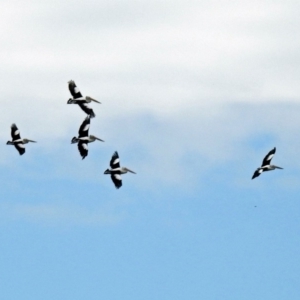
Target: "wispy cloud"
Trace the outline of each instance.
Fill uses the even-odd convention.
[[[105,1],[83,4],[79,2],[49,3],[45,5],[33,0],[26,4],[5,2],[0,20],[9,26],[2,26],[0,64],[3,81],[0,88],[2,96],[0,100],[2,113],[0,132],[0,137],[5,141],[9,139],[11,122],[17,122],[23,136],[39,141],[31,151],[66,157],[68,150],[78,154],[76,147],[69,148],[70,139],[76,134],[84,116],[78,107],[66,104],[69,94],[66,83],[70,79],[74,79],[84,95],[91,95],[104,104],[94,106],[97,117],[92,120],[91,131],[105,140],[104,145],[91,145],[91,149],[100,146],[103,152],[89,164],[95,170],[107,166],[112,152],[118,150],[126,154],[120,159],[146,177],[145,183],[159,180],[178,183],[184,179],[189,168],[188,163],[201,160],[201,165],[197,166],[198,174],[205,174],[210,167],[242,160],[256,157],[254,136],[273,136],[272,141],[293,156],[298,146],[297,142],[299,86],[300,74],[297,66],[299,59],[299,40],[295,29],[300,21],[295,14],[297,4],[293,1],[261,1],[232,3],[226,0],[220,2],[178,1]],[[58,160],[56,173],[76,173],[76,167],[65,168],[69,158]],[[0,148],[2,160],[7,160],[9,148]],[[82,172],[86,176],[96,176],[90,173]],[[85,160],[91,160],[92,154]]]
[[[53,3],[46,5],[31,0],[31,5],[18,3],[6,3],[1,20],[7,26],[3,26],[1,58],[3,81],[1,88],[1,99],[2,109],[6,111],[3,121],[8,121],[8,116],[31,123],[38,121],[47,133],[52,134],[47,128],[55,121],[63,126],[54,134],[59,137],[78,115],[64,103],[69,96],[66,83],[70,78],[77,80],[83,94],[90,93],[103,100],[103,107],[110,107],[110,113],[119,115],[133,111],[147,110],[156,114],[164,110],[176,112],[188,105],[203,103],[214,106],[218,99],[219,105],[232,100],[257,102],[266,101],[287,97],[295,101],[299,94],[298,80],[300,73],[295,66],[299,60],[297,32],[292,28],[297,28],[298,20],[294,15],[295,1],[276,2],[266,1],[242,2],[238,4],[227,1],[216,2],[182,1],[156,1],[149,3],[145,1],[103,1],[89,5],[76,2]]]

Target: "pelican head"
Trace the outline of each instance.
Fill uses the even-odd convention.
[[[103,142],[105,141],[101,139],[96,137],[97,136],[91,135],[89,137],[91,140],[92,141],[98,140]]]
[[[26,144],[30,142],[36,143],[36,141],[31,140],[27,139],[23,139],[23,144]]]
[[[102,103],[88,96],[86,96],[86,101],[89,103],[92,101],[96,102],[101,104]]]
[[[125,167],[122,167],[122,171],[125,173],[129,172],[135,174],[137,174],[135,172]]]
[[[104,174],[110,174],[110,170],[108,169],[106,170],[105,170]]]

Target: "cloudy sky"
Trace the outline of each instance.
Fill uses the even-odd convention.
[[[1,179],[0,224],[0,294],[2,299],[108,299],[141,300],[226,299],[298,300],[300,296],[299,223],[300,162],[297,158],[300,145],[300,76],[299,1],[290,0],[218,1],[169,0],[51,1],[4,1],[0,11],[1,138],[0,175]],[[76,146],[69,144],[86,115],[75,105],[67,105],[70,94],[66,83],[71,79],[75,80],[83,95],[92,96],[103,104],[92,104],[96,117],[91,122],[90,133],[103,139],[106,143],[95,142],[89,146],[89,155],[82,162]],[[115,150],[119,152],[121,163],[138,173],[123,175],[123,188],[116,190],[109,177],[103,174]],[[16,122],[23,138],[38,140],[37,144],[26,145],[26,154],[21,157],[13,147],[4,145],[10,138],[10,126]],[[251,181],[253,173],[267,153],[276,145],[277,151],[272,161],[285,169],[266,173]]]

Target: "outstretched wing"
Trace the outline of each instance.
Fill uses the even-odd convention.
[[[70,80],[68,83],[69,88],[70,92],[74,99],[81,98],[82,98],[82,95],[78,88],[73,80]]]
[[[122,178],[120,174],[111,174],[111,178],[116,188],[119,189],[122,185]]]
[[[18,151],[20,155],[23,155],[25,152],[25,145],[22,143],[15,143],[14,145],[15,147]]]
[[[20,132],[16,125],[17,124],[12,124],[11,127],[11,133],[12,139],[13,141],[18,140],[20,140],[21,139]]]
[[[264,170],[260,168],[256,170],[253,175],[252,178],[253,179],[259,176],[263,171]]]
[[[96,117],[95,116],[95,113],[94,113],[93,109],[90,108],[86,102],[79,102],[78,104],[82,110],[92,118]]]
[[[120,168],[120,164],[118,152],[116,151],[115,151],[110,161],[110,165],[111,169],[115,169]]]
[[[88,143],[85,141],[79,141],[78,144],[78,149],[83,160],[88,154]]]
[[[276,147],[273,148],[275,149],[273,149],[267,154],[263,160],[262,165],[262,167],[268,165],[270,165],[270,163],[276,151]]]
[[[89,116],[85,118],[85,119],[81,125],[79,129],[79,137],[87,137],[88,135],[90,124],[90,118]]]

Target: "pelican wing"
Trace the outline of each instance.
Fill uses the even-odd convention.
[[[85,141],[79,141],[78,144],[78,149],[83,160],[88,154],[88,143]]]
[[[110,161],[110,165],[111,169],[115,169],[120,168],[120,164],[118,152],[116,151],[115,151]]]
[[[96,117],[95,116],[95,112],[94,114],[93,109],[90,108],[87,103],[82,101],[83,102],[78,102],[78,104],[83,111],[90,116],[90,118]]]
[[[90,118],[89,116],[87,117],[86,118],[81,125],[79,129],[79,138],[83,137],[87,137],[88,135],[90,124]]]
[[[273,149],[267,154],[263,160],[262,165],[262,167],[268,165],[270,165],[270,163],[276,151],[276,147],[273,148],[275,149]]]
[[[81,98],[83,97],[81,93],[73,80],[72,80],[68,82],[68,84],[70,92],[74,99]]]
[[[21,139],[20,132],[16,125],[17,124],[12,124],[11,127],[11,133],[12,139],[13,141],[18,140],[20,140]]]
[[[252,178],[253,179],[259,176],[263,171],[264,170],[260,168],[256,170],[253,175]]]
[[[25,147],[23,143],[15,143],[14,145],[15,147],[18,151],[20,155],[23,155],[25,152]]]
[[[122,185],[122,178],[120,174],[111,174],[111,178],[116,188],[119,189]]]

